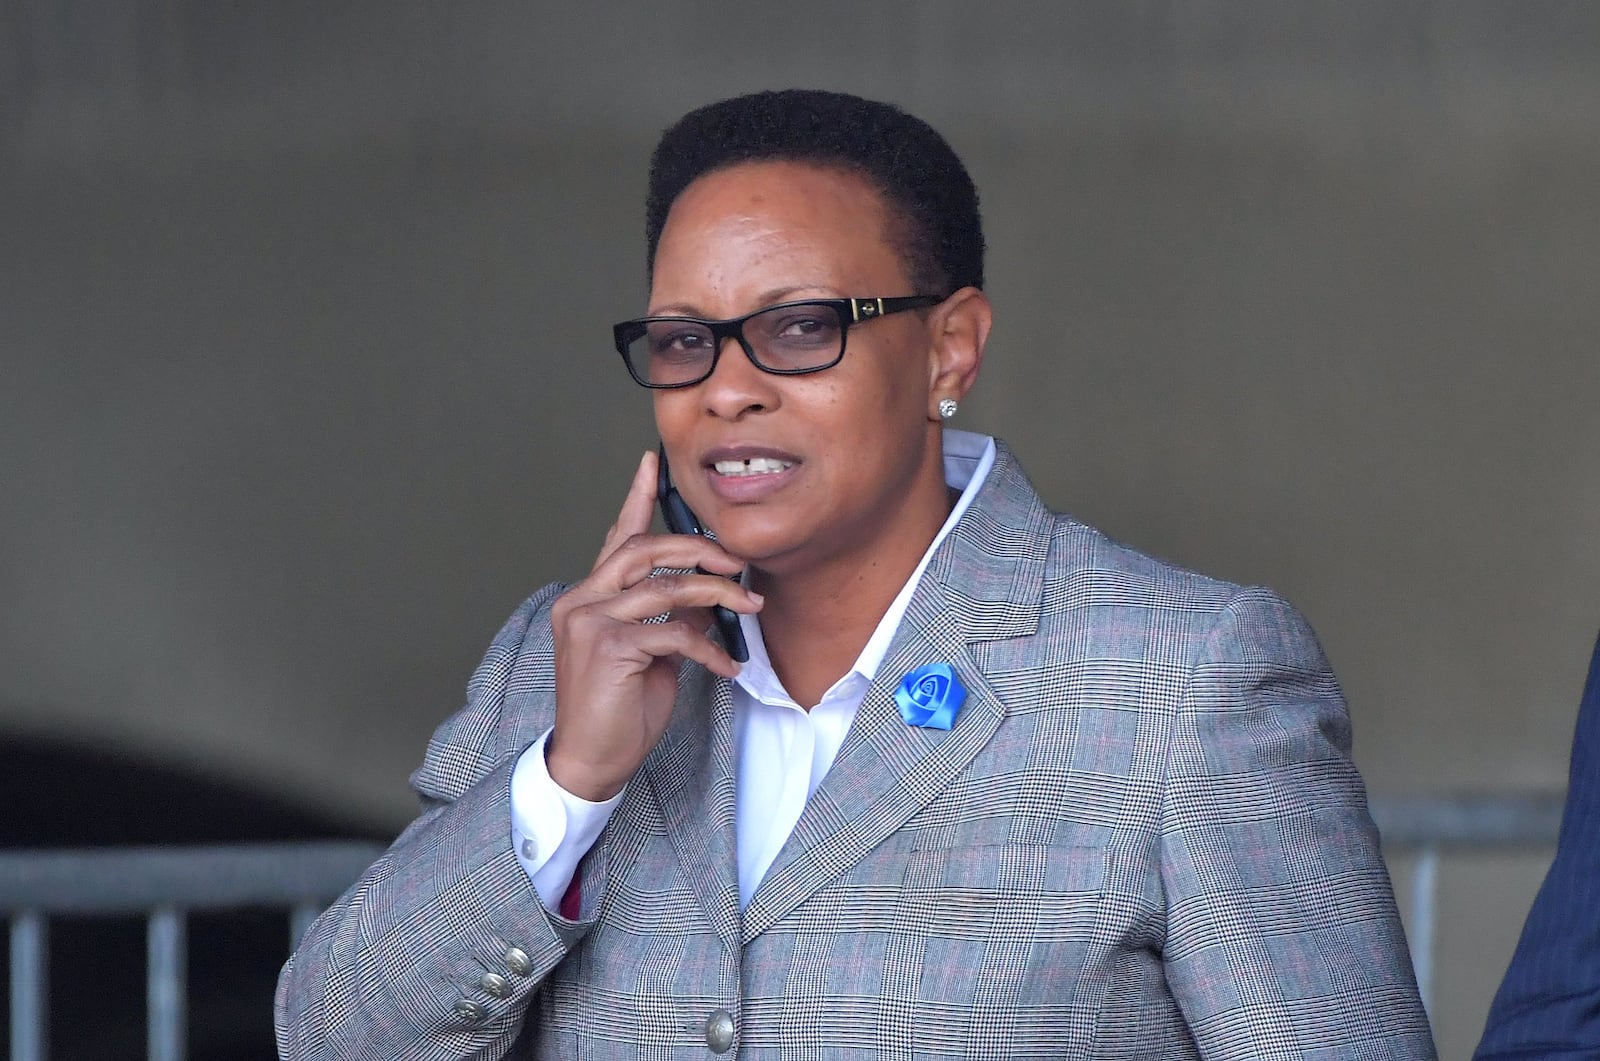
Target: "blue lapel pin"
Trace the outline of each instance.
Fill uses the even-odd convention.
[[[894,695],[900,713],[908,724],[919,727],[949,730],[966,698],[966,691],[948,663],[932,663],[907,673]]]

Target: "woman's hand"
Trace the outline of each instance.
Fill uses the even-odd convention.
[[[657,471],[655,453],[644,454],[625,501],[588,577],[557,599],[552,608],[557,702],[557,721],[546,746],[546,762],[551,778],[572,794],[595,802],[610,798],[623,788],[664,733],[674,707],[679,663],[687,657],[723,677],[734,677],[739,668],[723,648],[706,636],[712,605],[722,605],[742,614],[759,611],[763,598],[730,580],[744,565],[714,542],[694,535],[650,535]],[[650,575],[657,568],[692,569],[698,567],[709,573]],[[644,620],[671,612],[668,622],[651,623]]]

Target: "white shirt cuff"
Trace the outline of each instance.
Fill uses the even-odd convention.
[[[604,802],[590,802],[566,791],[550,777],[544,755],[550,730],[521,754],[513,771],[510,788],[511,798],[512,843],[518,859],[547,910],[557,911],[579,863],[595,841],[622,799],[622,792]]]

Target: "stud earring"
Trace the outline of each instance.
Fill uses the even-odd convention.
[[[947,420],[953,417],[956,413],[959,405],[955,399],[947,397],[940,400],[937,407],[941,418]]]

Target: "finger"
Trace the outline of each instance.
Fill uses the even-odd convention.
[[[715,619],[713,611],[707,608],[694,607],[684,609],[674,610],[670,615],[671,621],[682,621],[692,628],[709,635],[715,624]]]
[[[613,595],[591,605],[610,618],[633,622],[641,622],[669,612],[682,612],[692,609],[705,609],[720,605],[740,613],[753,614],[759,612],[764,602],[760,595],[719,576],[691,574],[670,574],[648,579],[621,593]]]
[[[605,541],[595,562],[594,568],[598,568],[617,548],[634,536],[648,533],[653,512],[657,474],[657,454],[647,449],[640,459],[617,519],[607,532]]]
[[[592,591],[601,595],[618,592],[646,580],[661,568],[691,569],[698,568],[719,576],[736,576],[744,569],[744,562],[726,551],[721,545],[708,539],[692,535],[639,535],[619,545],[597,563],[588,580]]]
[[[675,655],[698,663],[721,677],[734,678],[741,668],[722,647],[714,642],[701,630],[686,622],[676,620],[659,624],[647,624],[640,627],[641,633],[636,643],[647,654],[659,658]]]

